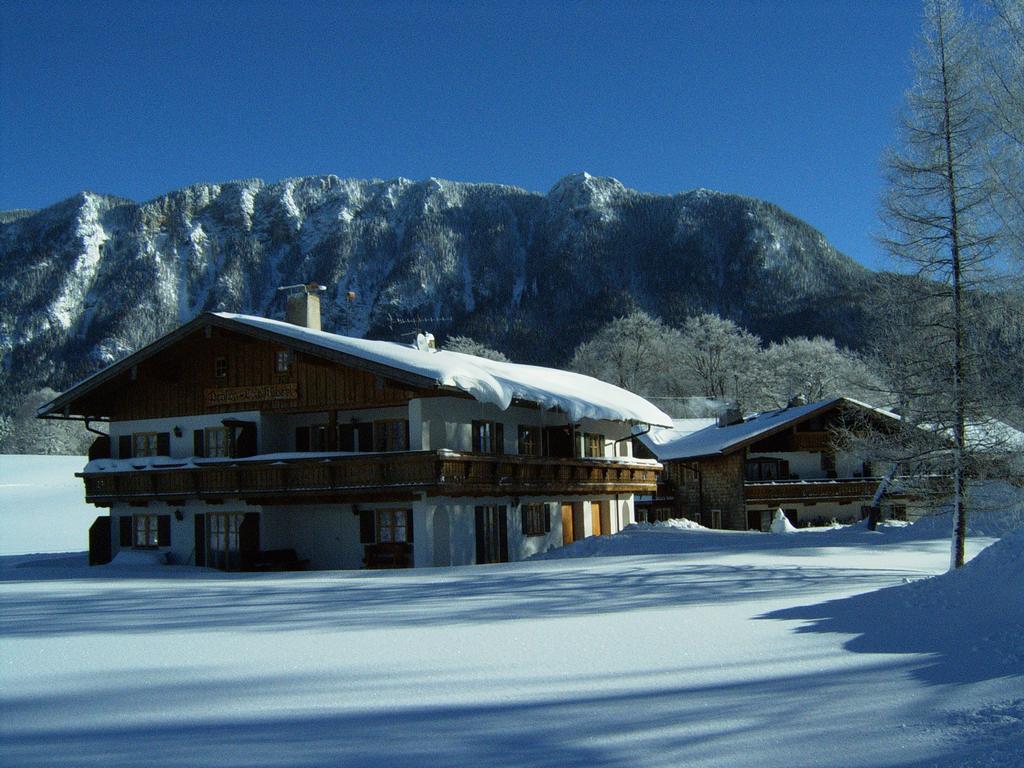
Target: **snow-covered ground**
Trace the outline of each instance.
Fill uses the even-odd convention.
[[[85,503],[83,481],[73,475],[85,467],[88,458],[77,456],[50,456],[0,455],[0,555],[52,552],[82,551],[88,549],[88,530],[95,518],[105,512]]]
[[[0,764],[7,766],[909,766],[1023,766],[1024,751],[1024,532],[970,539],[968,567],[947,575],[948,541],[938,521],[870,533],[860,527],[776,534],[714,532],[688,526],[636,526],[620,534],[586,541],[528,563],[398,572],[339,572],[243,575],[141,563],[89,569],[83,553],[0,557]],[[56,520],[42,487],[37,505],[25,495],[16,508],[4,500],[1,523],[6,532],[17,515]],[[3,551],[44,549],[15,541]]]

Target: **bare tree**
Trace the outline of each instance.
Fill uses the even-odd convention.
[[[994,252],[996,230],[989,215],[993,194],[985,156],[986,138],[990,127],[983,108],[977,64],[979,57],[975,36],[956,0],[926,0],[923,34],[915,57],[917,81],[908,95],[899,144],[886,160],[887,192],[883,201],[884,244],[892,256],[919,279],[902,281],[899,302],[907,310],[915,348],[912,358],[901,362],[904,367],[923,366],[911,372],[904,398],[910,407],[918,409],[936,433],[952,435],[951,458],[954,493],[954,528],[951,561],[954,568],[963,565],[968,505],[968,483],[966,433],[973,382],[978,379],[968,355],[968,293],[982,286]]]

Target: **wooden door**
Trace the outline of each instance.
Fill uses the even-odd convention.
[[[563,545],[571,544],[574,539],[573,512],[573,507],[572,503],[562,503],[561,507],[562,523]]]
[[[476,536],[476,563],[481,564],[503,562],[508,562],[508,540],[506,507],[502,505],[477,506],[475,510]]]
[[[601,516],[601,503],[596,501],[591,502],[591,507],[592,529],[593,535],[598,536],[602,535]]]

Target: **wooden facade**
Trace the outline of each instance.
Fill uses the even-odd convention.
[[[77,401],[77,413],[119,421],[245,411],[278,412],[288,413],[405,405],[411,398],[437,395],[435,389],[411,386],[386,375],[342,364],[265,339],[256,338],[228,329],[208,326],[189,335],[159,355],[139,362],[121,373],[106,387]],[[278,371],[278,352],[290,353],[287,370]]]

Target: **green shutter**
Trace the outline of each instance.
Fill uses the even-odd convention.
[[[405,512],[406,516],[406,528],[407,542],[412,544],[414,540],[413,535],[413,510],[408,510]]]
[[[123,459],[132,458],[132,437],[129,435],[123,435],[118,437],[118,458]]]
[[[476,564],[483,564],[488,562],[485,543],[484,529],[485,521],[484,523],[485,508],[478,505],[475,509],[475,532]]]
[[[121,547],[132,547],[132,516],[119,516],[119,543]]]
[[[360,535],[360,544],[372,544],[376,543],[375,513],[371,510],[361,510],[359,513]]]
[[[171,538],[170,515],[158,515],[157,538],[157,545],[161,547],[171,546]]]
[[[205,430],[201,429],[193,430],[193,449],[195,457],[205,457]]]
[[[170,456],[170,434],[166,432],[157,433],[157,455],[162,456]]]
[[[310,450],[310,431],[309,427],[297,427],[295,431],[295,450],[298,452],[305,452]]]

